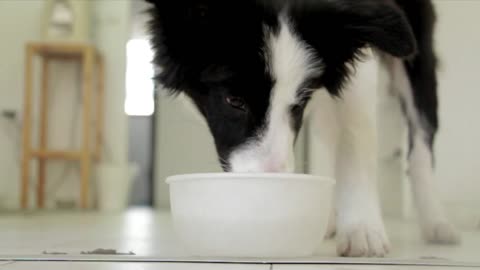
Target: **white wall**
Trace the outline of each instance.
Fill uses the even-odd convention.
[[[480,1],[472,0],[435,0],[438,14],[438,23],[436,40],[440,63],[439,79],[440,115],[440,130],[436,146],[436,175],[440,188],[441,195],[452,215],[469,216],[468,209],[473,209],[476,218],[480,218],[480,195],[480,178],[478,171],[480,164],[480,122],[477,118],[480,112],[479,102],[480,98],[479,80],[480,46]]]
[[[108,145],[109,153],[109,161],[117,163],[125,163],[127,159],[127,122],[123,110],[125,86],[125,46],[129,31],[129,15],[130,1],[103,0],[96,1],[92,7],[94,42],[105,57],[106,69],[105,140]],[[40,39],[41,23],[43,12],[44,2],[35,0],[2,0],[0,4],[0,32],[2,36],[0,47],[0,110],[13,109],[21,112],[23,100],[24,50],[27,41],[35,41]],[[52,67],[52,82],[50,94],[50,146],[57,149],[71,146],[71,138],[73,137],[74,145],[79,145],[78,127],[72,126],[72,122],[80,124],[79,119],[74,120],[78,113],[79,88],[78,81],[80,76],[78,67],[70,63],[54,63]],[[17,129],[4,119],[0,119],[0,204],[1,208],[13,209],[18,208],[19,196],[19,176],[18,155],[21,146],[13,142],[12,137],[20,136]],[[56,199],[76,199],[78,195],[78,166],[68,166],[69,170],[64,172],[65,164],[58,162],[50,162],[48,169],[48,182],[47,191],[51,190],[47,205],[52,206]]]
[[[130,36],[130,13],[131,1],[127,0],[122,1],[114,0],[103,0],[101,1],[94,1],[93,11],[94,19],[94,41],[97,47],[105,58],[106,71],[105,126],[105,138],[111,153],[107,161],[114,163],[123,164],[128,161],[128,157],[127,153],[128,149],[128,120],[124,111],[125,89],[126,65],[126,44]]]
[[[23,93],[23,85],[24,51],[25,43],[30,40],[34,40],[40,38],[40,23],[42,14],[43,2],[31,0],[32,1],[0,1],[0,30],[2,42],[0,42],[0,80],[0,109],[20,110],[21,108]],[[0,170],[1,174],[0,183],[0,203],[4,207],[15,208],[18,202],[18,196],[19,190],[18,186],[19,178],[18,156],[19,150],[16,141],[18,134],[15,126],[0,117]],[[21,23],[18,22],[21,17]]]

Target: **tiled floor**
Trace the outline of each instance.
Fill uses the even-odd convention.
[[[436,267],[414,266],[396,266],[374,265],[354,266],[350,265],[274,265],[273,269],[276,270],[408,270],[453,270],[467,269],[469,268],[455,267],[442,267],[434,266]]]
[[[249,265],[227,264],[193,264],[171,263],[114,263],[84,262],[80,263],[58,262],[22,262],[20,263],[15,263],[4,266],[0,265],[0,270],[30,270],[35,269],[62,270],[66,269],[71,270],[147,270],[185,270],[189,269],[198,270],[271,270],[271,265]]]
[[[168,212],[155,212],[144,209],[136,209],[123,214],[101,214],[93,212],[85,213],[41,213],[6,215],[0,216],[0,270],[9,269],[136,269],[165,269],[178,270],[182,269],[263,270],[273,269],[278,270],[320,270],[324,269],[347,270],[382,269],[386,270],[405,269],[445,269],[440,267],[384,266],[371,266],[351,265],[351,260],[335,257],[335,241],[327,241],[321,251],[321,256],[296,261],[300,262],[330,262],[331,264],[316,265],[282,264],[277,260],[266,260],[267,264],[247,264],[165,263],[166,260],[201,261],[206,259],[189,258],[175,239]],[[393,246],[392,251],[388,258],[376,260],[368,259],[359,262],[377,264],[397,262],[401,264],[409,260],[415,260],[424,263],[432,262],[440,264],[447,264],[480,263],[480,231],[463,233],[463,243],[459,246],[433,246],[424,244],[419,240],[416,226],[399,222],[389,221],[387,225]],[[101,255],[97,256],[81,255],[81,251],[91,251],[98,248],[114,249],[122,253],[135,252],[133,256]],[[229,259],[216,259],[222,262]],[[68,253],[62,255],[55,252]]]
[[[58,262],[54,263],[36,262],[25,262],[23,263],[13,263],[6,265],[0,265],[0,270],[26,270],[37,269],[60,270],[66,269],[71,270],[158,270],[244,270],[402,270],[406,269],[411,270],[461,270],[470,268],[454,267],[413,267],[409,266],[408,268],[396,266],[370,265],[366,266],[336,265],[243,265],[221,264],[188,264],[144,263],[72,263]]]

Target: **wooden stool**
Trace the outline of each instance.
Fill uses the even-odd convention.
[[[64,43],[29,43],[26,47],[25,78],[24,112],[23,119],[23,147],[21,181],[21,209],[27,209],[29,200],[30,164],[31,159],[38,159],[39,163],[37,194],[37,207],[42,209],[45,205],[46,165],[47,159],[53,159],[79,162],[81,171],[80,208],[88,208],[89,186],[92,159],[99,161],[101,151],[103,124],[104,69],[103,60],[94,47],[88,44]],[[49,64],[52,59],[61,59],[79,61],[82,67],[82,110],[83,116],[81,149],[77,150],[54,151],[47,148],[48,110]],[[31,140],[32,128],[33,86],[33,62],[35,56],[39,56],[42,64],[40,103],[40,112],[39,149],[33,149]],[[91,151],[91,131],[90,123],[92,116],[95,121],[95,150]],[[92,101],[94,77],[96,77],[96,98],[95,111],[92,107]]]

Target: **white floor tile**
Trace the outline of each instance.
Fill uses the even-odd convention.
[[[122,263],[92,262],[16,262],[16,263],[0,266],[0,270],[35,270],[39,269],[58,270],[269,270],[271,265],[249,265],[227,264],[192,264],[170,263]]]
[[[173,232],[173,228],[168,213],[141,209],[121,214],[103,214],[95,212],[73,212],[63,213],[53,212],[22,215],[3,215],[0,219],[0,257],[33,257],[40,256],[44,252],[65,252],[69,255],[79,255],[83,251],[91,251],[98,248],[115,249],[122,253],[132,251],[138,256],[144,256],[160,258],[186,257],[187,253],[182,249]],[[387,258],[405,260],[432,259],[480,263],[480,257],[478,253],[480,246],[480,231],[463,232],[463,243],[458,246],[444,246],[426,245],[420,239],[417,225],[409,223],[387,220],[387,226],[392,244],[392,250]],[[318,260],[335,257],[335,242],[331,240],[324,243]]]
[[[396,266],[374,265],[314,265],[273,265],[272,270],[460,270],[473,269],[471,268],[454,267],[422,266]]]

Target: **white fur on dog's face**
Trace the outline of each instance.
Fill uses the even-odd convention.
[[[292,172],[294,168],[294,153],[293,148],[296,135],[292,123],[291,106],[297,104],[300,98],[299,94],[302,86],[309,77],[321,75],[321,64],[309,47],[296,36],[291,25],[285,17],[280,17],[280,28],[277,34],[267,30],[265,30],[265,46],[267,61],[267,70],[273,79],[274,83],[271,93],[269,110],[267,114],[266,126],[261,133],[232,152],[228,160],[233,172]]]

